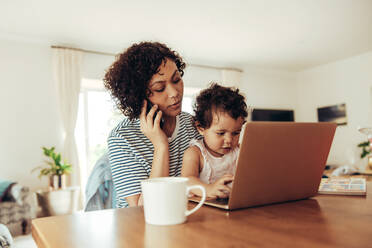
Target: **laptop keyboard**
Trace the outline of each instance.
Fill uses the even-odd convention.
[[[216,199],[210,200],[206,200],[206,202],[214,203],[219,204],[226,205],[228,204],[229,198],[218,198]]]

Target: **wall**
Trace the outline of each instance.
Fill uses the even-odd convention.
[[[248,105],[253,107],[264,108],[287,109],[291,109],[295,110],[297,107],[297,98],[296,75],[295,73],[276,70],[259,67],[255,67],[250,65],[243,65],[238,68],[243,70],[239,83],[229,83],[225,85],[237,86],[246,97]],[[203,68],[203,67],[188,66],[185,72],[184,81],[186,87],[196,87],[203,88],[207,87],[210,82],[217,82],[222,83],[223,77],[223,71],[218,69]]]
[[[82,77],[90,79],[98,79],[102,80],[104,76],[105,72],[113,62],[116,58],[114,56],[100,55],[88,53],[84,53],[82,69]]]
[[[366,140],[365,136],[356,131],[359,126],[367,125],[372,126],[371,92],[372,86],[372,52],[339,61],[300,72],[297,76],[298,90],[298,110],[297,121],[317,121],[317,108],[320,107],[342,103],[346,103],[346,109],[348,121],[347,126],[338,126],[328,161],[329,164],[340,165],[358,163],[360,151],[356,146],[359,142]]]
[[[247,98],[247,103],[253,107],[260,108],[283,109],[291,109],[295,110],[295,119],[297,119],[297,98],[296,77],[295,73],[263,68],[255,67],[248,65],[241,67],[244,72],[241,79],[240,88]]]
[[[51,53],[48,45],[42,44],[10,40],[0,40],[0,73],[1,77],[0,90],[0,106],[1,110],[0,133],[0,164],[1,178],[15,181],[31,187],[33,189],[43,187],[47,185],[46,179],[41,181],[37,178],[38,172],[31,173],[31,169],[43,163],[42,146],[54,146],[61,147],[61,142],[62,138],[60,121],[57,109],[56,93],[54,85],[52,82],[51,65]]]
[[[215,82],[220,82],[222,78],[221,75],[221,70],[217,69],[200,67],[191,65],[187,65],[185,70],[184,73],[183,79],[185,87],[199,88],[203,88],[207,87],[210,83]]]

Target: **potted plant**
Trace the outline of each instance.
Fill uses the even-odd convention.
[[[360,156],[362,159],[366,157],[367,156],[372,153],[371,147],[371,143],[369,139],[368,141],[362,142],[358,144],[358,147],[362,148],[362,152],[361,152]],[[372,166],[371,159],[368,159],[368,166],[369,166],[371,170],[372,168]]]
[[[55,152],[55,147],[48,148],[44,147],[42,147],[44,155],[48,157],[48,160],[45,161],[47,165],[48,166],[39,166],[33,169],[33,171],[40,169],[39,179],[43,176],[49,176],[49,185],[52,190],[65,188],[66,183],[66,179],[65,175],[70,173],[72,170],[72,166],[64,161],[63,163],[62,161],[61,154]]]
[[[358,146],[358,147],[362,148],[362,152],[360,156],[362,158],[363,158],[371,153],[370,141],[368,140],[369,141],[359,143]]]

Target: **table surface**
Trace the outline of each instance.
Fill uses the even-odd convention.
[[[39,247],[51,247],[55,248],[96,247],[222,247],[363,247],[372,247],[372,182],[367,182],[367,196],[318,195],[310,199],[231,211],[227,211],[205,206],[188,217],[187,223],[170,226],[155,226],[144,223],[143,207],[104,210],[63,216],[58,216],[36,219],[32,221],[32,235]],[[191,202],[189,207],[195,206]]]

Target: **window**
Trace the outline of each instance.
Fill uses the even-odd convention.
[[[193,111],[192,106],[194,102],[194,100],[196,96],[200,91],[201,90],[200,88],[186,87],[184,89],[184,94],[182,102],[182,110],[191,114],[193,114]]]
[[[115,108],[114,104],[108,92],[104,89],[102,81],[98,80],[83,79],[79,100],[79,106],[78,115],[75,133],[81,169],[81,179],[83,188],[86,185],[87,179],[97,160],[104,154],[107,149],[107,138],[110,132],[122,118],[121,112]]]

